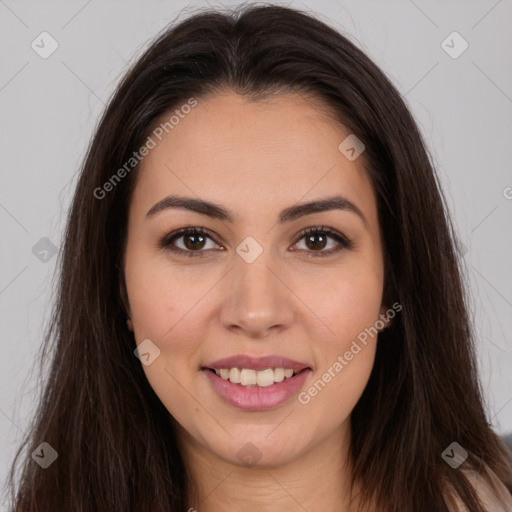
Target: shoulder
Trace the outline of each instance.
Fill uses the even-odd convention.
[[[491,480],[490,482],[483,474],[473,469],[467,469],[461,470],[474,488],[485,509],[491,512],[512,512],[512,496],[506,487],[496,476],[491,470],[487,467]],[[444,495],[446,503],[450,512],[469,512],[466,506],[461,502],[460,498],[454,490],[448,485]]]

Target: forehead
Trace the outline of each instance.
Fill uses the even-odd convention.
[[[360,206],[370,220],[376,216],[375,200],[371,183],[363,166],[363,158],[350,161],[337,148],[349,134],[340,124],[325,114],[326,104],[294,94],[284,94],[261,101],[253,102],[234,93],[223,93],[203,100],[197,99],[197,105],[186,114],[181,114],[178,122],[158,139],[154,138],[156,145],[143,160],[134,195],[134,202],[139,197],[148,208],[168,194],[194,195],[228,205],[232,211],[259,214],[274,208],[279,209],[296,203],[339,193]],[[170,118],[171,112],[161,118],[164,122]]]

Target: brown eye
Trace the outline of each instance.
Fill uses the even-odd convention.
[[[314,250],[320,250],[325,248],[328,237],[327,237],[322,233],[316,233],[305,236],[305,242],[308,248]]]
[[[198,234],[188,234],[182,235],[183,241],[184,239],[184,244],[188,249],[193,250],[201,249],[204,247],[206,238],[204,235]]]
[[[298,247],[299,250],[304,250],[307,256],[325,256],[332,255],[339,252],[344,249],[350,249],[353,247],[353,243],[345,236],[331,228],[325,227],[315,227],[313,228],[309,228],[301,232],[299,240],[300,243],[303,239],[305,248]],[[336,243],[330,245],[329,250],[324,250],[329,244],[329,240],[336,242]]]
[[[163,237],[159,243],[159,246],[163,249],[176,253],[194,257],[196,256],[202,257],[206,251],[205,248],[210,249],[221,246],[218,246],[214,241],[211,235],[203,228],[197,228],[194,227],[181,229]],[[210,241],[213,246],[207,247],[209,241]]]

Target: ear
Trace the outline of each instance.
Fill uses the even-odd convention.
[[[127,316],[126,323],[128,330],[132,332],[134,331],[133,327],[133,323],[131,319],[131,315],[128,301],[125,282],[123,276],[119,276],[119,287],[120,299],[124,310]]]
[[[384,326],[379,329],[378,328],[379,332],[381,332],[391,326],[392,322],[393,322],[392,318],[389,317],[387,313],[390,308],[386,305],[382,305],[380,309],[379,320],[379,325],[384,322]]]
[[[131,318],[131,313],[128,299],[123,269],[120,265],[116,265],[118,272],[119,294],[120,300],[125,313],[129,320],[130,316]]]

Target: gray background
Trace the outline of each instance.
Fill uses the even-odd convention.
[[[127,66],[142,52],[149,40],[179,15],[181,20],[196,7],[233,5],[239,2],[220,3],[165,1],[126,2],[102,1],[33,2],[0,0],[0,104],[1,112],[0,265],[1,356],[0,361],[0,485],[4,481],[10,461],[34,408],[38,380],[32,364],[40,345],[42,330],[50,312],[56,256],[31,249],[45,236],[59,249],[78,168],[101,111]],[[479,339],[478,354],[489,419],[501,435],[512,431],[512,271],[512,242],[510,224],[512,209],[512,148],[512,62],[511,1],[342,1],[275,2],[316,12],[347,35],[381,66],[405,97],[427,141],[459,233],[472,298],[471,309]],[[43,30],[49,32],[59,45],[53,54],[44,60],[30,46]],[[467,50],[454,60],[440,44],[455,30],[470,44]],[[457,52],[461,47],[459,41],[446,41]]]

